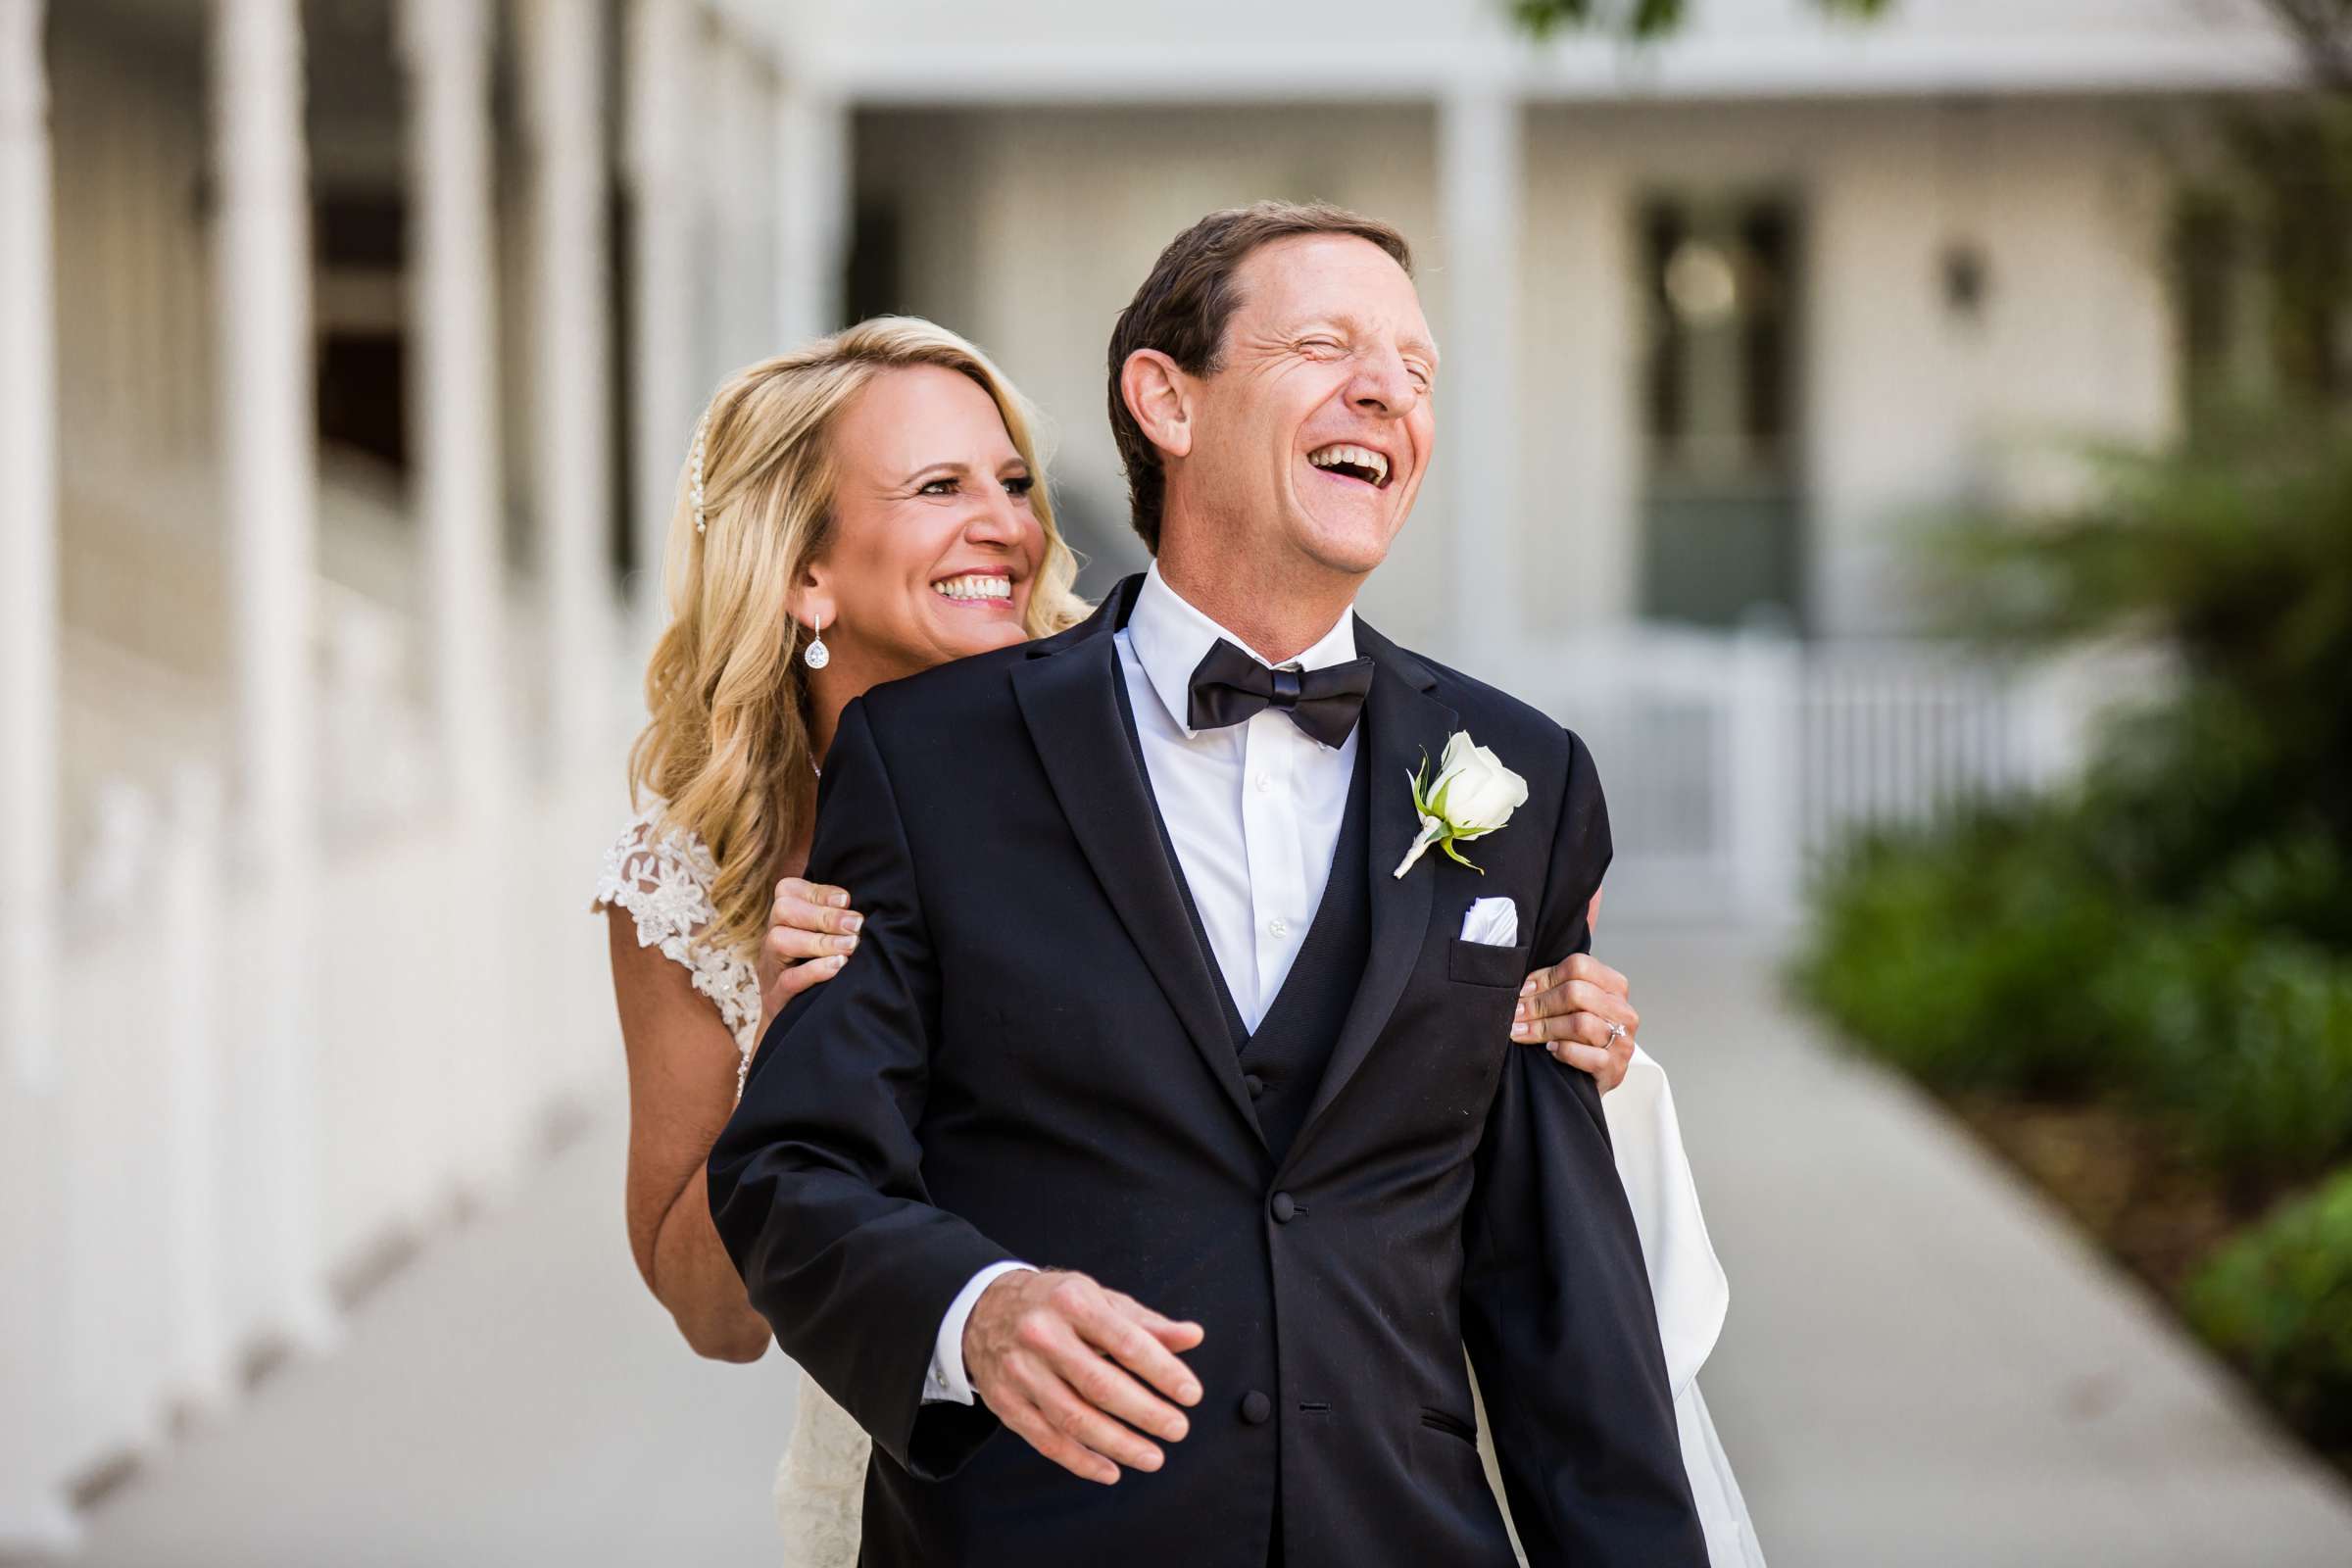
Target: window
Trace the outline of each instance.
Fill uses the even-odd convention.
[[[1661,617],[1728,625],[1760,612],[1791,619],[1798,613],[1798,456],[1802,442],[1797,398],[1798,232],[1793,204],[1780,196],[1697,198],[1660,196],[1641,208],[1639,257],[1645,332],[1642,389],[1645,611]]]

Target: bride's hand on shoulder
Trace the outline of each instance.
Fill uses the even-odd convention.
[[[1564,962],[1536,971],[1524,982],[1511,1032],[1513,1041],[1544,1047],[1561,1063],[1591,1073],[1603,1095],[1619,1085],[1630,1067],[1641,1017],[1630,1002],[1630,983],[1624,975],[1587,954],[1577,954]],[[1596,891],[1588,911],[1588,924],[1596,924],[1601,895]]]
[[[837,974],[856,948],[862,918],[851,906],[847,890],[789,876],[776,884],[768,929],[759,954],[758,970],[762,1002],[762,1029],[793,998]]]

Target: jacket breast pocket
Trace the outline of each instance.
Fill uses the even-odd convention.
[[[1529,972],[1530,944],[1508,947],[1474,942],[1456,938],[1451,940],[1449,952],[1449,975],[1452,980],[1480,986],[1517,988]]]

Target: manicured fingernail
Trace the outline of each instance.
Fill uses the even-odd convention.
[[[850,902],[849,896],[846,891],[838,890],[828,896],[827,902],[830,906],[837,907],[847,907]]]
[[[1202,1391],[1197,1383],[1187,1383],[1180,1386],[1177,1396],[1181,1402],[1188,1404],[1196,1403],[1201,1398]]]
[[[855,933],[861,930],[864,918],[859,914],[853,912],[843,916],[841,922],[843,930],[850,933]]]
[[[837,952],[845,954],[855,951],[858,944],[858,938],[853,935],[841,935],[830,939],[832,945]]]
[[[1530,1004],[1523,1000],[1516,1004],[1514,1016],[1520,1019],[1526,1019],[1530,1014]]]
[[[838,955],[820,960],[829,970],[836,971],[843,967],[846,962],[846,956]]]
[[[1520,993],[1522,997],[1532,996],[1537,989],[1537,982],[1532,975],[1524,982]]]
[[[1523,1041],[1532,1038],[1534,1031],[1532,1024],[1523,1021],[1514,1024],[1510,1033],[1514,1039]]]

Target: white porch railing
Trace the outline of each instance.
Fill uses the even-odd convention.
[[[2116,688],[2117,656],[2032,666],[1991,662],[1958,649],[1926,643],[1808,644],[1766,631],[1720,634],[1650,625],[1604,639],[1522,652],[1506,680],[1582,735],[1592,749],[1608,798],[1616,856],[1607,882],[1610,910],[1654,918],[1784,920],[1795,914],[1806,869],[1852,831],[1870,824],[1927,820],[1968,800],[2052,784],[2078,769],[2099,695]]]
[[[551,1120],[590,1095],[609,1099],[619,1059],[600,923],[585,916],[597,857],[623,812],[618,768],[518,788],[492,817],[471,822],[429,795],[431,735],[410,690],[413,620],[321,582],[319,795],[326,840],[307,923],[267,902],[232,835],[217,750],[189,748],[161,774],[116,776],[101,788],[57,923],[62,963],[52,982],[57,1076],[38,1126],[0,1147],[0,1185],[38,1201],[0,1204],[0,1266],[56,1304],[34,1387],[10,1390],[19,1407],[63,1413],[39,1435],[47,1485],[62,1495],[100,1466],[160,1451],[183,1415],[215,1413],[241,1398],[256,1368],[288,1349],[319,1349],[311,1325],[292,1324],[288,1297],[343,1305],[378,1259],[485,1198],[543,1148]],[[291,943],[307,967],[316,1008],[301,1041],[306,1095],[288,1100],[281,1069],[266,1048],[270,979]],[[313,1277],[286,1279],[282,1234],[290,1212],[303,1225]],[[618,759],[626,681],[602,687],[614,727],[599,749]],[[305,1194],[277,1190],[288,1165],[313,1171]],[[0,1077],[0,1102],[22,1088]]]

